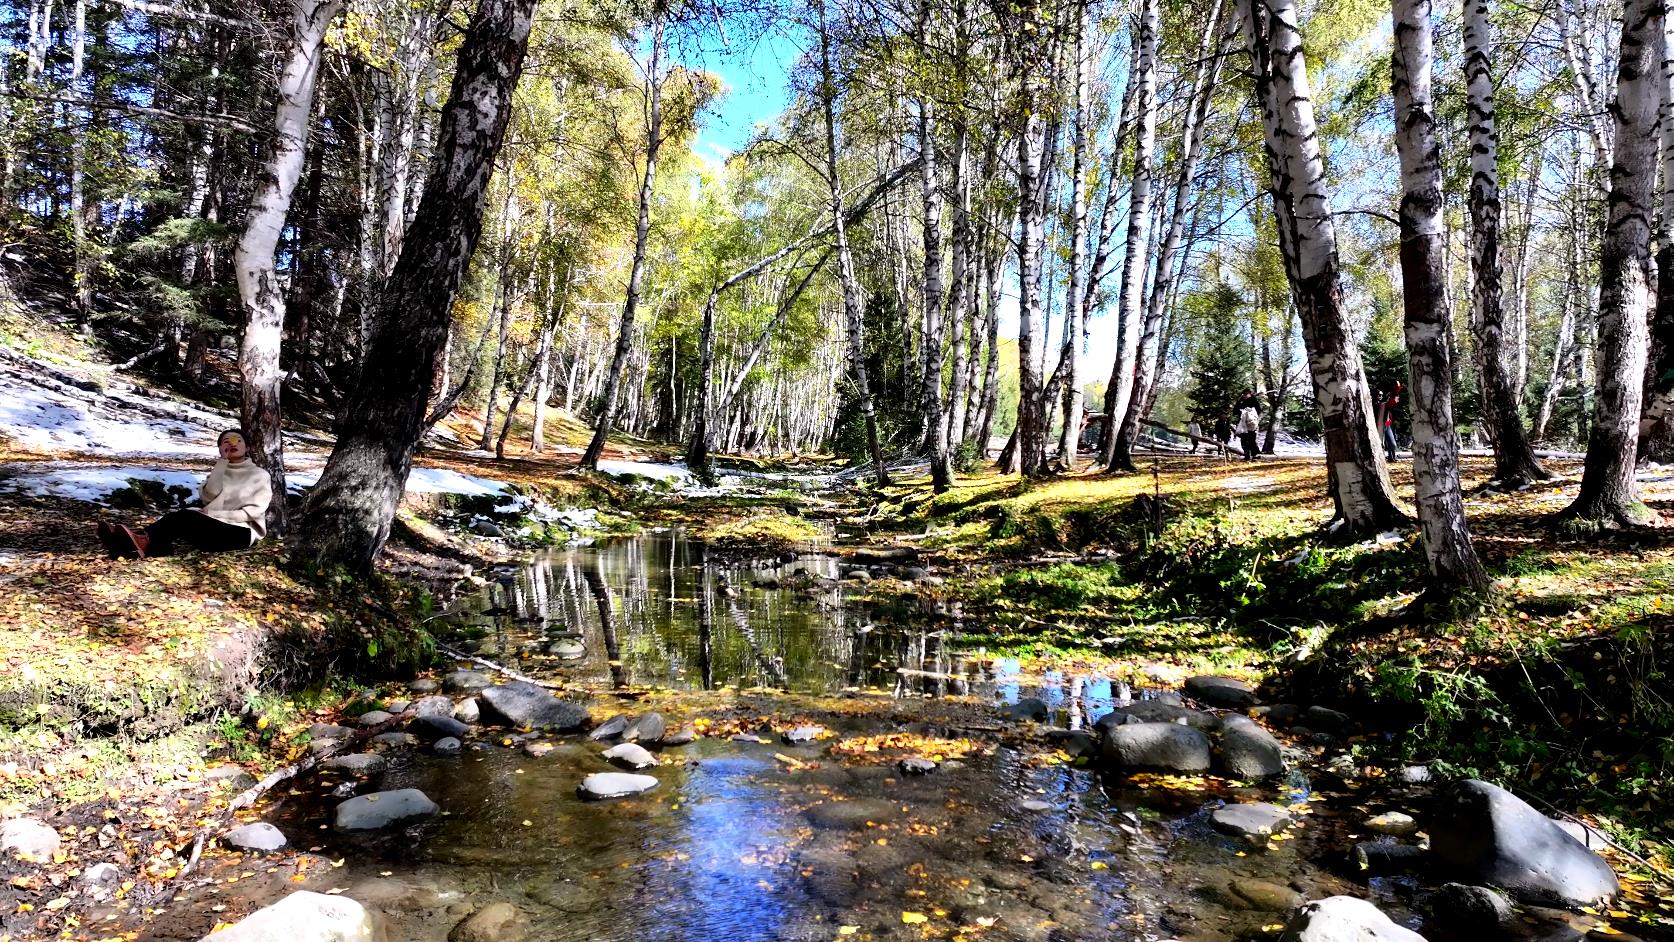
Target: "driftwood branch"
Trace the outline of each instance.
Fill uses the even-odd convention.
[[[494,662],[458,651],[439,642],[435,642],[436,648],[444,654],[455,659],[467,661],[491,669],[515,680],[551,690],[565,690],[564,685],[537,679]]]

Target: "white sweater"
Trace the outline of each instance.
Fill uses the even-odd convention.
[[[219,460],[201,488],[202,512],[219,521],[249,528],[252,532],[252,543],[265,536],[266,516],[271,500],[272,486],[267,470],[246,459],[235,463]]]

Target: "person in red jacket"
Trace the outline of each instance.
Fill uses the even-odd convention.
[[[1397,458],[1397,443],[1393,427],[1394,414],[1400,403],[1400,397],[1404,390],[1404,384],[1396,382],[1390,394],[1379,405],[1378,414],[1387,459],[1392,462]]]

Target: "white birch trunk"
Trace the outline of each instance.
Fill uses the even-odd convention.
[[[1084,330],[1082,292],[1085,288],[1084,270],[1088,236],[1087,177],[1091,168],[1088,150],[1088,126],[1091,119],[1090,70],[1091,4],[1081,4],[1074,43],[1075,110],[1073,120],[1070,212],[1071,220],[1069,275],[1065,304],[1065,341],[1062,354],[1065,387],[1063,401],[1064,416],[1059,437],[1059,461],[1064,471],[1074,471],[1077,467],[1084,394],[1081,379],[1081,352]]]
[[[269,471],[275,496],[269,511],[269,529],[279,533],[285,526],[285,475],[282,431],[280,351],[284,314],[284,298],[276,271],[276,252],[306,153],[312,107],[328,26],[342,6],[341,0],[293,0],[290,39],[278,84],[275,129],[234,256],[234,269],[244,313],[244,329],[238,361],[242,380],[241,421],[252,458]]]

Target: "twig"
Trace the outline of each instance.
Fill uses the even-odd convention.
[[[513,679],[551,690],[566,690],[563,685],[537,679],[515,670],[485,659],[460,652],[436,641],[436,648],[443,653],[456,659],[469,661],[476,664],[499,672]]]

